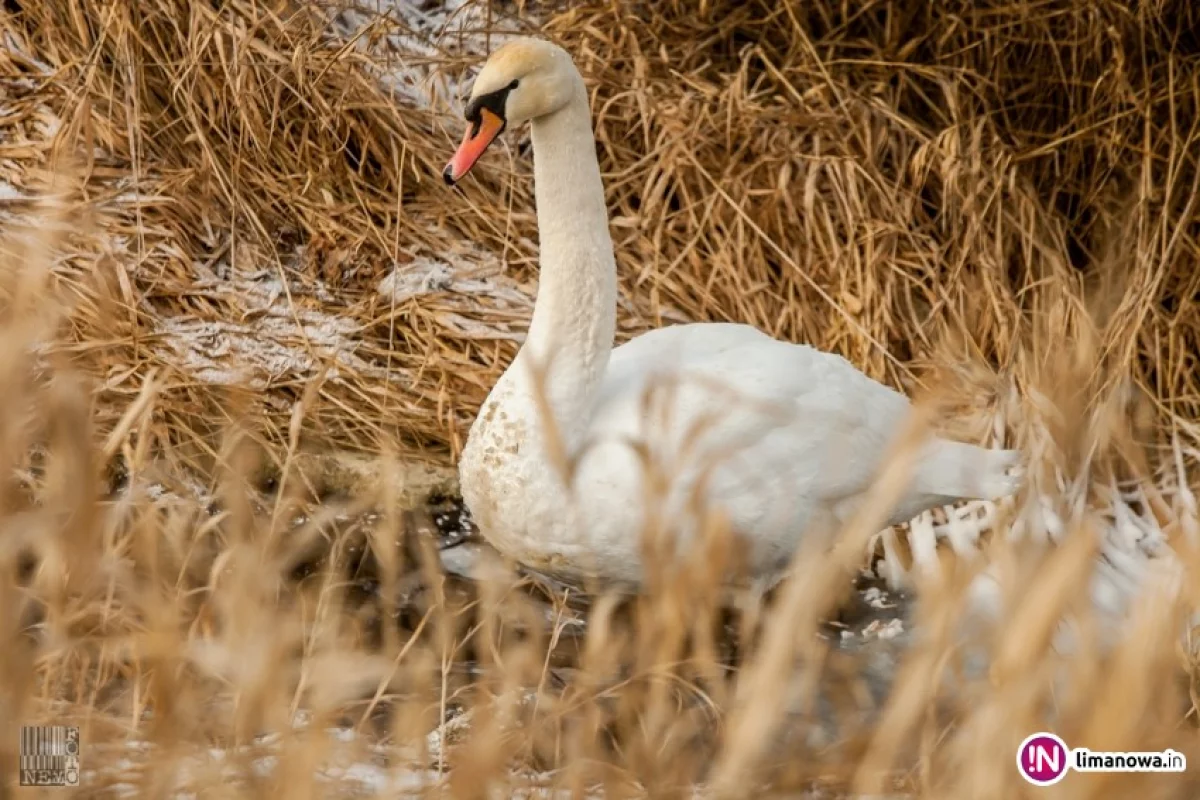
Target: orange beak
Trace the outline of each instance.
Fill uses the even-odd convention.
[[[459,147],[443,171],[443,177],[447,185],[453,185],[469,172],[488,147],[503,130],[506,124],[505,120],[487,108],[481,108],[479,120],[470,124]]]

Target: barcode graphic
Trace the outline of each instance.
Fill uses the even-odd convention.
[[[79,766],[79,728],[71,726],[23,726],[21,730],[19,758],[22,785],[77,785]]]

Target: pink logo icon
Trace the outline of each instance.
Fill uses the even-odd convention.
[[[1019,772],[1029,783],[1039,786],[1053,785],[1064,777],[1069,767],[1069,749],[1063,739],[1052,733],[1040,732],[1026,737],[1019,746],[1016,759]]]

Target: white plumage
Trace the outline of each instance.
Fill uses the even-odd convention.
[[[707,323],[678,325],[652,331],[613,350],[616,300],[615,266],[586,90],[567,53],[546,42],[522,38],[494,53],[476,80],[467,113],[472,127],[446,171],[447,182],[459,180],[503,127],[531,120],[541,259],[540,285],[529,335],[517,358],[497,383],[473,425],[459,466],[463,496],[484,537],[502,552],[531,567],[569,577],[591,576],[635,583],[644,579],[642,533],[659,518],[686,542],[698,532],[698,503],[725,516],[744,544],[745,564],[754,578],[768,582],[778,577],[807,531],[830,531],[848,518],[872,480],[891,441],[904,424],[911,405],[903,395],[865,376],[842,357],[774,339],[747,325]],[[1013,491],[1016,453],[935,439],[928,443],[892,523],[961,498],[997,498]]]

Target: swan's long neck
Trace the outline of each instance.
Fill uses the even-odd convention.
[[[532,121],[536,203],[540,245],[540,276],[536,303],[522,357],[546,366],[545,392],[556,421],[568,444],[578,444],[592,412],[592,404],[606,369],[615,333],[616,301],[616,269],[602,182],[586,93],[581,80],[573,98],[564,108]]]

